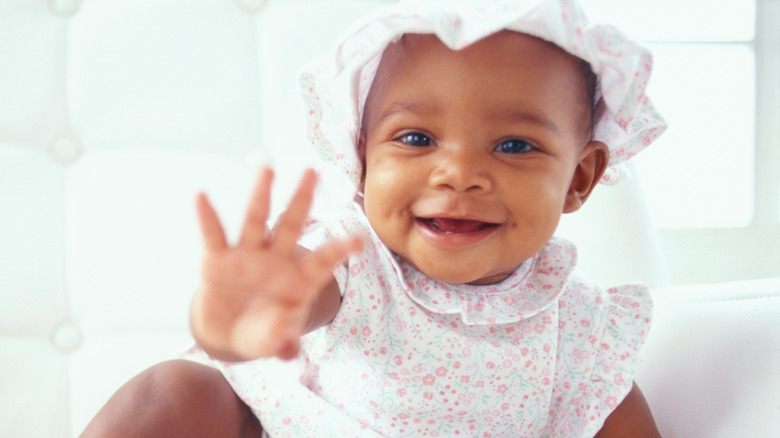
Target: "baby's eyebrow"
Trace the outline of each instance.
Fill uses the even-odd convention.
[[[540,126],[549,130],[556,134],[560,134],[560,127],[552,120],[539,113],[526,111],[512,107],[500,108],[492,111],[487,115],[492,119],[503,120],[512,123],[528,123]]]
[[[541,114],[534,112],[525,111],[511,106],[501,106],[489,112],[486,116],[493,120],[502,120],[510,123],[531,124],[539,126],[549,130],[555,134],[560,134],[560,128],[555,122]],[[422,116],[431,115],[440,111],[440,107],[434,104],[428,102],[410,101],[397,101],[392,103],[379,114],[375,122],[381,122],[390,117],[396,114],[407,112]]]
[[[439,107],[434,104],[422,102],[408,101],[396,101],[391,104],[380,113],[376,121],[381,122],[394,115],[400,113],[408,112],[424,116],[433,114],[439,111]]]

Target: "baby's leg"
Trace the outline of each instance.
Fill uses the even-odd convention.
[[[183,436],[232,437],[260,437],[262,430],[259,422],[248,407],[238,398],[220,372],[201,364],[183,360],[176,360],[158,364],[136,376],[120,388],[97,414],[84,431],[81,437],[174,437]]]

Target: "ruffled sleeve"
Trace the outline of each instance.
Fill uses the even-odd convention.
[[[647,286],[641,285],[627,285],[603,291],[578,279],[573,279],[571,291],[562,298],[559,325],[562,329],[559,353],[558,406],[553,407],[553,436],[575,436],[592,437],[599,431],[607,417],[623,400],[632,388],[635,372],[640,360],[640,352],[649,331],[652,312],[652,304]]]

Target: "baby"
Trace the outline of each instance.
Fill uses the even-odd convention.
[[[572,1],[416,1],[391,6],[346,34],[332,64],[326,60],[302,74],[313,145],[346,176],[355,202],[340,207],[338,218],[307,223],[317,177],[309,170],[273,229],[267,228],[272,171],[261,170],[238,243],[230,245],[214,210],[204,195],[197,200],[205,247],[201,286],[194,297],[191,315],[193,333],[210,367],[182,360],[161,364],[134,378],[112,398],[84,432],[88,436],[133,429],[150,436],[289,436],[658,437],[647,403],[632,381],[638,353],[649,328],[651,306],[646,287],[626,286],[605,291],[573,274],[577,252],[572,244],[552,237],[562,214],[579,210],[597,184],[621,178],[614,167],[648,145],[663,129],[663,122],[643,93],[652,64],[648,53],[611,28],[591,27]]]

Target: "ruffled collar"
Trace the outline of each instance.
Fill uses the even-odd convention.
[[[513,323],[530,318],[542,312],[555,303],[564,290],[576,265],[577,259],[576,247],[564,239],[552,238],[547,245],[532,258],[522,264],[507,278],[499,283],[486,285],[453,284],[439,281],[428,276],[407,263],[384,246],[393,261],[395,272],[406,294],[416,303],[429,311],[439,314],[460,314],[463,322],[468,325],[487,325]]]

